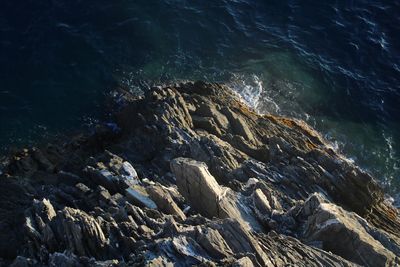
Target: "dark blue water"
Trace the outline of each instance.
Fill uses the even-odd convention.
[[[103,116],[105,95],[117,85],[123,85],[133,90],[145,90],[148,84],[183,79],[203,79],[227,83],[241,93],[248,102],[260,111],[293,116],[306,120],[322,132],[338,149],[376,176],[393,191],[399,191],[400,185],[399,157],[400,147],[400,1],[290,1],[242,0],[189,1],[185,0],[117,0],[3,0],[0,10],[0,145],[3,149],[39,141],[45,137],[76,130]]]

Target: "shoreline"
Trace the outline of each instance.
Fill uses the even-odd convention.
[[[0,194],[0,210],[4,232],[0,239],[0,257],[6,263],[46,266],[63,262],[70,266],[164,266],[174,262],[179,265],[198,264],[237,266],[283,266],[287,264],[312,264],[354,266],[368,262],[374,266],[393,266],[400,263],[400,219],[398,210],[385,200],[384,192],[373,178],[328,145],[321,135],[302,121],[283,117],[258,114],[244,103],[231,89],[215,83],[188,82],[162,87],[155,87],[143,96],[136,97],[126,92],[120,95],[126,105],[114,115],[117,128],[100,125],[94,135],[75,137],[66,143],[22,151],[10,159],[0,174],[3,193],[8,192],[8,196]],[[283,246],[292,248],[285,252],[279,250]],[[25,233],[17,237],[12,234]]]

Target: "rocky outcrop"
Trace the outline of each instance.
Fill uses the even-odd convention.
[[[114,94],[123,105],[115,113],[115,123],[97,127],[94,134],[77,136],[70,140],[42,147],[23,150],[9,157],[3,164],[0,180],[0,265],[27,266],[272,266],[394,266],[400,265],[400,222],[398,210],[385,201],[383,192],[373,178],[337,152],[316,132],[302,121],[269,115],[260,115],[242,103],[239,97],[225,86],[200,82],[152,88],[140,98],[120,89]]]

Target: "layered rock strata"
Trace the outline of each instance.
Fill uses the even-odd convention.
[[[398,210],[385,200],[383,191],[372,177],[337,152],[315,131],[302,121],[269,115],[260,115],[244,104],[237,95],[223,85],[199,82],[152,88],[140,98],[122,90],[118,91],[118,103],[124,103],[115,116],[116,123],[98,127],[93,135],[82,135],[62,143],[22,150],[9,157],[1,166],[0,189],[0,265],[9,266],[260,266],[398,266],[400,262],[400,222]]]

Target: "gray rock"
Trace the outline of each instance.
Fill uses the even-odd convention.
[[[168,191],[163,189],[161,186],[151,186],[147,188],[147,192],[148,192],[151,198],[156,204],[159,209],[167,214],[175,215],[176,216],[181,220],[185,220],[186,216],[183,212],[178,206],[173,199]]]
[[[82,265],[79,261],[78,257],[72,254],[68,255],[65,253],[61,253],[57,252],[52,254],[51,254],[49,258],[49,266],[52,267],[81,267]]]
[[[256,189],[253,193],[253,199],[255,208],[258,210],[259,214],[261,214],[265,216],[270,216],[271,212],[272,214],[272,209],[269,202],[267,198],[264,194],[261,189]]]
[[[188,159],[180,158],[171,162],[171,169],[175,176],[179,192],[180,192],[196,211],[210,218],[217,217],[229,217],[229,215],[220,208],[220,200],[225,192],[225,189],[221,188],[213,176],[209,173],[205,164],[203,163]],[[226,208],[231,211],[234,209],[231,205]]]
[[[223,111],[226,116],[227,116],[229,121],[232,126],[235,133],[245,138],[245,140],[252,142],[256,142],[255,138],[246,121],[238,114],[234,112],[230,109],[226,107]]]
[[[229,188],[220,186],[215,179],[209,172],[207,166],[203,163],[186,158],[177,158],[171,162],[171,169],[176,177],[178,189],[179,191],[196,211],[209,218],[217,217],[218,218],[233,218],[239,221],[248,227],[251,227],[255,229],[260,229],[261,227],[250,210],[242,203],[243,201],[241,196],[237,195]]]
[[[38,262],[36,260],[20,256],[17,256],[15,260],[8,266],[13,267],[32,267],[37,266]]]
[[[323,203],[329,202],[319,193],[314,193],[308,198],[306,200],[302,206],[301,213],[300,215],[304,217],[308,217],[312,215],[317,208]]]
[[[243,257],[239,259],[233,264],[232,263],[232,267],[254,267],[253,263],[249,257]]]
[[[25,149],[7,157],[0,164],[3,174],[0,180],[0,256],[0,265],[13,263],[18,266],[205,266],[329,266],[399,266],[400,244],[400,223],[399,212],[387,198],[375,180],[336,151],[314,130],[303,121],[266,114],[261,115],[245,105],[227,86],[202,82],[186,82],[178,85],[166,85],[147,90],[139,97],[121,88],[116,89],[115,97],[125,103],[115,115],[117,126],[122,130],[117,133],[108,127],[97,127],[95,134],[89,136],[81,135],[70,140],[38,149]],[[139,180],[137,173],[144,177]]]
[[[105,187],[108,190],[113,193],[115,193],[119,192],[118,182],[118,178],[114,176],[111,172],[105,169],[96,169],[90,166],[87,166],[84,171],[86,172],[95,184],[101,185]]]
[[[393,253],[382,245],[379,241],[375,240],[365,229],[359,221],[364,220],[354,213],[350,213],[335,205],[330,203],[321,203],[314,212],[308,219],[306,226],[305,237],[307,241],[322,241],[324,249],[332,252],[358,264],[372,266],[394,266],[398,261]]]
[[[157,206],[155,202],[150,198],[145,189],[138,186],[134,186],[136,187],[130,187],[125,190],[125,195],[129,201],[133,204],[137,205],[151,209],[157,209]]]
[[[129,162],[125,161],[122,165],[122,169],[123,175],[124,175],[131,180],[137,179],[138,177],[136,170],[135,170]]]
[[[213,258],[220,259],[226,258],[231,256],[234,254],[224,239],[218,231],[213,229],[205,228],[199,228],[198,230],[197,237],[198,243],[207,251],[209,255],[213,257]]]
[[[58,225],[59,237],[63,237],[65,236],[67,248],[78,256],[84,256],[88,255],[93,256],[99,259],[104,259],[107,255],[107,247],[108,242],[106,237],[98,222],[94,218],[82,211],[66,207],[57,215],[57,219],[59,220]]]

